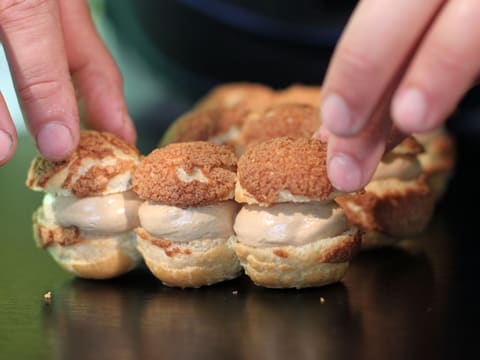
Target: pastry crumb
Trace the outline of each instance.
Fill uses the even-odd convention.
[[[325,303],[325,298],[324,297],[320,297],[320,303],[323,304]]]
[[[232,291],[233,296],[234,295],[237,295],[239,293],[237,292],[239,291],[236,290]]]
[[[48,292],[44,294],[44,301],[47,303],[51,303],[52,298],[52,294],[51,291],[48,291]]]

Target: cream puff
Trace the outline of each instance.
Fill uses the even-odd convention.
[[[239,107],[251,110],[259,110],[263,109],[271,104],[274,94],[274,90],[271,88],[265,85],[257,83],[241,82],[233,82],[220,85],[215,87],[206,95],[198,101],[193,110],[202,110],[214,108],[226,108]]]
[[[234,238],[233,223],[237,210],[237,205],[233,200],[236,175],[236,156],[229,147],[201,141],[197,142],[177,143],[156,149],[144,158],[138,167],[133,180],[134,191],[145,201],[139,208],[140,227],[136,229],[138,248],[151,272],[166,285],[182,287],[198,287],[237,277],[242,270],[233,249]]]
[[[436,130],[421,134],[414,134],[414,137],[426,148],[424,153],[419,154],[419,159],[431,189],[437,201],[442,198],[446,190],[451,177],[452,177],[456,159],[456,145],[453,137],[446,128],[442,127]]]
[[[32,161],[28,174],[26,184],[31,190],[46,192],[42,206],[33,214],[33,224],[34,236],[38,246],[47,249],[53,258],[65,269],[80,277],[96,279],[112,278],[133,269],[142,259],[137,251],[133,229],[139,225],[137,213],[141,201],[131,189],[133,173],[140,160],[138,150],[112,134],[92,131],[82,131],[77,149],[66,160],[54,162],[38,156]]]
[[[246,108],[237,106],[233,107],[215,108],[201,110],[197,110],[186,113],[180,117],[170,125],[160,142],[159,147],[167,145],[171,143],[199,141],[209,141],[220,145],[225,144],[230,146],[237,152],[241,152],[239,139],[240,131],[249,112]]]
[[[262,111],[253,112],[248,115],[245,120],[239,138],[243,148],[245,149],[249,146],[268,140],[279,137],[287,136],[295,138],[310,138],[321,125],[319,109],[310,105],[304,104],[287,103],[272,106]]]
[[[318,109],[320,104],[321,86],[298,84],[293,84],[284,89],[278,90],[274,93],[272,100],[272,105],[283,104],[300,104],[309,105],[314,107]]]
[[[409,137],[389,152],[384,155],[371,180],[367,185],[364,192],[345,196],[340,196],[336,200],[345,211],[350,222],[365,232],[362,242],[363,249],[392,245],[403,238],[418,235],[426,228],[433,214],[434,206],[434,197],[426,181],[418,156],[423,151],[423,147],[413,137]]]
[[[235,198],[236,202],[245,203],[235,219],[234,228],[237,239],[235,250],[246,273],[256,285],[274,288],[298,288],[324,285],[340,281],[346,272],[350,261],[360,248],[360,235],[357,229],[350,226],[342,208],[335,203],[334,199],[339,193],[328,180],[326,172],[326,145],[317,140],[302,138],[297,139],[282,137],[263,142],[248,148],[238,161],[238,171]]]
[[[159,143],[159,147],[175,142],[206,141],[233,146],[238,156],[243,152],[242,129],[248,118],[255,119],[272,116],[272,118],[266,121],[267,128],[257,129],[264,123],[250,124],[246,130],[245,138],[247,142],[251,136],[256,137],[270,138],[280,136],[286,136],[311,135],[319,125],[318,103],[320,95],[320,87],[295,84],[281,90],[275,91],[267,86],[255,83],[240,82],[222,84],[214,88],[204,97],[197,104],[192,110],[176,119],[169,127]],[[296,110],[292,107],[312,107],[318,114],[308,111]],[[289,110],[280,110],[281,106],[287,104],[293,108]],[[312,131],[310,119],[315,121],[315,127]],[[268,112],[268,108],[273,106],[276,110]],[[293,120],[288,120],[287,115],[292,115]],[[278,124],[271,122],[279,120]]]

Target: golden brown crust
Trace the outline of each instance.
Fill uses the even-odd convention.
[[[361,238],[362,232],[355,228],[352,232],[348,233],[348,236],[341,242],[337,246],[327,249],[319,256],[318,261],[322,263],[342,263],[347,262],[353,259],[358,253],[361,247]]]
[[[375,250],[381,248],[394,246],[402,240],[397,237],[394,237],[374,231],[367,231],[362,235],[362,240],[361,251]]]
[[[79,229],[74,226],[66,227],[50,224],[44,224],[42,220],[43,216],[43,205],[33,213],[32,219],[34,239],[38,247],[46,248],[55,244],[66,246],[74,244],[85,240],[80,234]]]
[[[185,248],[180,249],[180,247],[176,246],[173,241],[160,238],[156,237],[152,235],[142,228],[141,227],[134,230],[137,236],[141,237],[142,239],[147,240],[154,245],[163,250],[166,256],[170,257],[174,256],[178,254],[189,255],[192,253],[191,249]]]
[[[454,167],[456,158],[456,152],[454,139],[448,136],[444,137],[440,137],[434,140],[428,145],[427,150],[427,156],[432,156],[435,160],[430,163],[430,166],[426,166],[424,170],[427,175],[435,174],[440,172],[444,173],[452,171]]]
[[[46,159],[38,155],[33,160],[30,166],[28,173],[26,182],[26,186],[31,189],[36,191],[43,190],[47,183],[53,176],[61,171],[69,165],[68,160],[54,162]]]
[[[185,242],[175,242],[154,237],[140,227],[135,230],[137,236],[138,248],[142,255],[147,266],[156,277],[168,286],[189,287],[198,287],[212,284],[237,277],[241,272],[240,264],[233,249],[233,236],[229,239],[197,240]]]
[[[250,110],[240,107],[233,107],[231,108],[224,108],[218,109],[214,112],[215,114],[216,132],[212,134],[212,138],[213,137],[220,135],[228,131],[233,127],[241,128]]]
[[[280,191],[284,190],[288,191],[293,195],[297,195],[319,200],[326,200],[336,191],[328,179],[326,171],[326,145],[317,140],[304,138],[296,139],[281,137],[251,146],[240,158],[238,162],[238,184],[245,190],[259,203],[267,205],[274,203],[279,196]]]
[[[310,138],[320,126],[320,119],[319,110],[310,105],[300,104],[281,104],[269,108],[262,112],[256,112],[251,114],[247,119],[242,129],[241,140],[244,146],[252,145],[256,143],[279,137],[288,136],[295,138]]]
[[[239,106],[251,110],[255,110],[262,109],[270,105],[273,97],[273,90],[269,87],[261,84],[244,82],[235,82],[217,86],[213,89],[202,99],[198,103],[195,108],[198,109],[221,108]]]
[[[203,206],[232,198],[236,179],[236,156],[229,147],[206,142],[192,142],[188,143],[175,143],[155,150],[143,159],[138,167],[133,180],[133,189],[141,199],[161,202],[178,207]],[[196,180],[186,181],[180,179],[178,173],[180,168],[189,176],[199,169],[205,181]]]
[[[133,172],[139,160],[138,150],[112,134],[92,131],[82,131],[77,149],[64,161],[52,162],[38,155],[32,162],[27,178],[26,185],[33,190],[57,193],[68,196],[72,195],[77,197],[92,196],[119,191],[125,191],[128,184],[123,184],[117,189],[110,189],[111,181],[117,176]]]
[[[73,271],[79,277],[90,279],[110,279],[124,274],[134,268],[137,264],[137,260],[133,258],[126,252],[119,250],[118,252],[110,254],[110,256],[106,256],[95,262],[74,262],[70,265]]]
[[[182,116],[171,125],[160,142],[159,146],[164,146],[171,143],[181,142],[202,141],[209,141],[216,137],[225,133],[234,127],[240,128],[242,125],[249,111],[245,108],[238,106],[232,107],[201,109],[190,112]]]
[[[417,155],[423,153],[425,150],[424,146],[419,142],[412,136],[410,136],[406,138],[400,143],[390,151],[396,154],[403,155]]]
[[[80,277],[94,279],[106,279],[118,276],[134,268],[140,260],[140,254],[136,251],[134,237],[132,232],[127,232],[99,238],[90,239],[80,234],[79,229],[73,226],[65,228],[53,223],[49,223],[44,217],[42,206],[33,213],[33,230],[34,238],[38,246],[46,249],[59,265],[66,270]]]
[[[290,103],[299,104],[306,104],[314,107],[318,109],[320,103],[321,87],[319,86],[297,84],[293,84],[285,89],[275,92],[272,102],[274,104],[286,104]]]
[[[427,133],[414,135],[425,147],[425,153],[419,155],[419,159],[428,182],[437,200],[441,198],[447,189],[449,181],[452,176],[456,161],[456,145],[454,137],[444,128],[441,128]]]
[[[121,275],[133,269],[141,261],[141,257],[135,248],[136,244],[132,233],[129,232],[109,237],[96,239],[84,239],[84,241],[66,246],[55,243],[47,248],[48,252],[61,267],[79,277],[91,279],[110,279]]]
[[[361,240],[358,229],[351,229],[336,237],[327,239],[321,239],[311,243],[299,246],[254,247],[240,242],[235,243],[235,250],[246,273],[256,285],[273,288],[299,288],[324,285],[337,282],[343,277],[347,270],[349,262],[359,252]]]
[[[167,130],[160,142],[159,147],[178,142],[203,141],[207,141],[215,130],[215,124],[212,114],[216,110],[205,110],[201,111],[194,111],[186,113],[174,121]]]
[[[412,184],[414,185],[395,188],[385,191],[381,194],[377,194],[369,191],[363,193],[337,197],[336,201],[344,210],[350,223],[366,231],[373,231],[396,237],[412,236],[417,235],[424,230],[431,218],[434,208],[433,196],[423,177],[422,177]]]

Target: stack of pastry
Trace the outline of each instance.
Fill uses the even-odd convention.
[[[320,103],[321,87],[319,86],[298,84],[294,84],[284,89],[277,90],[274,94],[272,101],[272,105],[283,104],[292,104],[309,105],[318,108]]]
[[[456,155],[455,140],[444,126],[438,129],[427,133],[413,135],[425,148],[425,152],[419,155],[419,159],[428,182],[437,201],[441,199],[447,188],[449,181],[452,176],[454,168]]]
[[[259,286],[280,288],[318,286],[341,280],[358,249],[394,244],[405,237],[417,235],[425,229],[433,213],[435,202],[443,192],[453,167],[453,142],[447,133],[439,132],[416,137],[421,143],[411,137],[385,155],[365,190],[354,194],[341,194],[331,185],[326,174],[326,145],[311,138],[321,123],[318,107],[321,87],[296,85],[277,91],[260,84],[232,83],[215,88],[197,103],[195,107],[172,124],[162,139],[159,147],[141,160],[137,150],[111,134],[83,131],[79,148],[65,161],[54,163],[38,157],[32,163],[27,182],[29,188],[46,192],[45,200],[34,216],[34,234],[39,245],[46,248],[63,267],[81,277],[107,278],[119,275],[133,268],[142,257],[153,274],[168,286],[197,287],[235,278],[243,270]]]
[[[241,107],[224,107],[222,108],[211,108],[203,110],[195,110],[187,113],[179,118],[169,127],[159,143],[160,147],[173,143],[197,141],[207,141],[218,144],[225,144],[231,146],[234,151],[238,153],[242,151],[239,141],[240,130],[243,126],[243,124],[249,113],[248,109]]]
[[[262,111],[252,112],[246,117],[240,134],[239,141],[243,149],[245,149],[252,145],[272,139],[285,136],[296,138],[311,138],[316,130],[320,127],[320,115],[318,109],[310,105],[293,103],[286,103],[271,106]]]
[[[245,123],[251,123],[253,119],[264,118],[263,114],[268,108],[288,104],[298,107],[304,107],[317,108],[320,100],[320,87],[295,84],[286,88],[275,91],[271,88],[260,83],[231,83],[219,86],[213,89],[194,106],[192,110],[178,118],[168,129],[160,141],[158,146],[164,146],[171,143],[194,141],[208,141],[220,144],[227,144],[233,147],[238,156],[244,151],[244,141],[242,133]],[[260,136],[266,130],[276,131],[277,126],[269,126],[258,133]],[[250,125],[247,134],[257,130]],[[289,126],[291,130],[299,120],[295,120]],[[272,120],[281,117],[281,114],[274,114]],[[277,136],[289,135],[280,132]],[[282,122],[285,126],[287,117]],[[309,132],[313,131],[307,126]]]
[[[356,228],[349,226],[343,210],[333,201],[338,194],[326,177],[326,146],[317,140],[282,137],[274,139],[249,147],[238,161],[238,177],[235,194],[235,201],[245,204],[236,216],[234,228],[237,238],[235,250],[246,273],[257,285],[275,288],[298,288],[323,285],[339,281],[346,273],[349,263],[360,247],[360,239],[359,232]]]
[[[403,238],[418,235],[426,228],[433,214],[435,201],[444,192],[454,164],[454,148],[452,138],[445,130],[415,136],[421,143],[416,142],[413,138],[409,138],[385,155],[372,179],[363,192],[337,198],[338,202],[344,208],[351,223],[364,231],[363,242],[363,249],[394,244]],[[273,92],[272,96],[262,96],[255,109],[245,113],[236,142],[242,152],[255,144],[283,136],[298,138],[309,138],[320,127],[321,121],[318,109],[321,87],[293,85],[285,89]],[[204,101],[213,105],[223,103],[217,100],[220,92],[226,99],[230,93],[236,99],[246,99],[247,84],[242,84],[241,91],[235,91],[237,85],[231,84],[212,91]]]
[[[198,101],[194,108],[196,110],[214,109],[223,108],[231,108],[238,107],[253,110],[260,110],[271,104],[274,97],[274,90],[266,85],[256,83],[240,82],[235,83],[229,83],[215,87],[211,91]]]
[[[424,149],[413,137],[409,137],[389,152],[384,155],[365,191],[361,193],[338,197],[336,201],[344,208],[350,222],[366,232],[362,240],[362,248],[372,248],[394,244],[403,238],[418,235],[426,228],[432,216],[434,208],[434,196],[425,178],[418,156]]]
[[[137,251],[133,230],[138,224],[137,211],[141,201],[131,190],[131,180],[135,169],[140,159],[138,150],[111,134],[86,131],[81,134],[78,148],[65,161],[51,162],[38,155],[32,162],[26,183],[29,189],[46,192],[42,205],[33,215],[34,236],[38,246],[45,248],[62,267],[80,277],[99,279],[111,278],[122,274],[134,268],[141,259]]]
[[[233,249],[234,238],[233,223],[238,205],[233,201],[237,158],[229,147],[206,142],[189,142],[171,144],[165,147],[155,150],[143,159],[138,167],[133,180],[134,190],[144,202],[139,209],[140,227],[136,229],[138,248],[151,272],[166,285],[184,287],[200,287],[236,277],[240,272],[240,265]]]
[[[171,143],[195,141],[208,141],[220,144],[227,144],[233,147],[240,154],[242,150],[238,140],[239,133],[245,119],[250,112],[261,111],[271,103],[275,92],[268,86],[252,83],[232,83],[216,87],[200,100],[192,110],[172,123],[160,141],[159,146],[164,146]]]

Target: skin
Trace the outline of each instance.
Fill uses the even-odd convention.
[[[464,95],[477,80],[480,72],[480,21],[480,2],[476,0],[402,0],[363,0],[357,6],[337,46],[329,67],[322,89],[321,110],[323,126],[316,136],[322,139],[328,139],[328,171],[331,182],[338,188],[345,191],[359,190],[369,181],[385,149],[394,145],[406,134],[430,131],[442,125]]]
[[[441,125],[480,75],[480,2],[476,0],[361,0],[354,12],[337,46],[322,87],[321,111],[323,126],[315,136],[328,142],[328,172],[330,180],[339,189],[346,191],[358,190],[368,183],[385,150],[395,145],[407,134],[432,130]],[[0,37],[4,44],[21,105],[30,131],[42,155],[51,160],[60,160],[76,147],[79,136],[79,118],[75,89],[83,102],[89,128],[113,132],[134,144],[136,136],[135,130],[126,108],[122,92],[122,79],[114,62],[95,31],[86,0],[1,0],[0,5]],[[4,101],[0,93],[0,165],[6,163],[14,154],[18,137]]]
[[[0,5],[0,38],[3,43],[20,103],[30,132],[41,154],[51,160],[60,160],[66,157],[77,145],[79,138],[79,113],[76,101],[83,103],[88,127],[101,131],[109,131],[134,144],[136,137],[136,132],[127,111],[122,91],[122,78],[112,58],[96,32],[87,2],[82,0],[1,0]],[[14,154],[17,144],[17,134],[5,102],[0,93],[0,165],[5,164]]]

